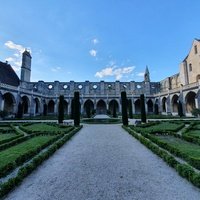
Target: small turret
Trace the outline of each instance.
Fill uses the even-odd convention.
[[[146,82],[150,82],[150,74],[148,68],[148,66],[146,66],[144,77],[144,81]]]
[[[21,74],[21,81],[28,82],[30,82],[31,72],[31,60],[32,58],[29,51],[25,50],[22,55],[22,59]]]

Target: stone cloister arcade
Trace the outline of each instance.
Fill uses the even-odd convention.
[[[52,115],[57,114],[58,108],[58,98],[52,98],[46,99],[42,97],[38,97],[29,95],[19,95],[14,92],[10,92],[6,91],[0,93],[0,109],[6,111],[10,115],[16,115],[18,108],[18,104],[21,103],[23,112],[23,116],[34,116],[43,114],[46,106],[46,111],[48,115]],[[188,91],[181,93],[183,94],[177,93],[160,96],[154,98],[150,97],[146,97],[146,109],[147,113],[154,113],[155,105],[158,103],[159,113],[163,114],[167,114],[178,115],[178,102],[181,101],[183,106],[183,111],[185,115],[190,116],[191,112],[194,108],[200,108],[200,98],[198,90],[194,90],[192,91]],[[86,98],[82,97],[80,100],[80,109],[82,114],[86,114],[86,108],[89,107],[91,111],[95,111],[98,114],[106,114],[109,110],[111,114],[113,111],[114,104],[116,105],[116,109],[117,113],[121,113],[121,102],[120,98]],[[133,113],[138,115],[140,112],[140,100],[139,96],[137,97],[128,97],[129,101],[131,101],[132,105]],[[70,116],[72,103],[72,98],[65,98],[64,105],[65,114]]]
[[[198,90],[191,90],[193,91],[188,91],[181,93],[183,94],[177,93],[173,94],[165,95],[161,97],[157,97],[155,101],[158,104],[159,108],[159,112],[163,114],[167,114],[178,115],[178,108],[179,100],[181,103],[183,108],[183,112],[186,116],[190,116],[192,115],[191,113],[193,109],[198,108],[200,107],[200,96]]]

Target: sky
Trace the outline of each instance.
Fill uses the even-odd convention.
[[[61,82],[67,82],[71,80],[77,81],[117,81],[143,81],[146,65],[149,68],[151,81],[160,81],[167,77],[179,72],[179,65],[189,52],[194,38],[200,38],[200,0],[194,0],[105,0],[36,0],[32,1],[22,0],[0,0],[1,5],[0,20],[0,61],[8,61],[20,77],[21,57],[25,48],[31,52],[32,62],[31,81],[43,80],[48,82],[57,80]]]

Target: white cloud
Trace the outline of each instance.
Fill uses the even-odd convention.
[[[23,53],[23,52],[25,49],[22,45],[16,44],[15,43],[11,41],[7,41],[5,44],[5,46],[11,49],[16,50],[17,50],[21,53]]]
[[[114,66],[110,67],[107,67],[98,72],[96,72],[95,77],[102,78],[108,76],[115,76],[116,81],[117,80],[120,80],[125,74],[127,75],[132,73],[135,68],[134,66],[123,67],[121,68]]]
[[[17,53],[12,54],[16,57],[20,57],[20,55],[21,54]]]
[[[99,43],[99,40],[96,38],[95,37],[92,41],[93,44],[95,45]]]
[[[5,60],[9,62],[9,63],[16,72],[19,72],[21,67],[22,62],[21,57],[22,54],[26,48],[23,46],[19,44],[16,44],[12,41],[8,41],[4,43],[5,46],[10,49],[14,51],[13,55],[5,59]],[[32,51],[30,50],[32,49],[28,48],[30,52]]]
[[[14,62],[15,60],[15,58],[11,57],[9,57],[5,59],[6,61],[10,62]]]
[[[57,72],[61,70],[61,67],[53,67],[55,68],[51,68],[52,73],[53,72]]]
[[[97,53],[97,51],[93,49],[92,48],[89,52],[91,56],[96,57]]]
[[[144,72],[140,72],[138,73],[137,74],[138,77],[143,77],[144,76]]]

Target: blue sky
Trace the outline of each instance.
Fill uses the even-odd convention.
[[[20,0],[1,0],[0,25],[0,61],[8,60],[18,74],[20,74],[21,56],[22,51],[26,48],[31,51],[32,59],[32,81],[44,80],[45,81],[52,81],[56,80],[63,81],[83,81],[87,80],[94,81],[113,81],[117,80],[124,81],[142,81],[145,68],[148,65],[152,81],[159,81],[169,76],[179,72],[179,64],[189,52],[194,38],[200,38],[200,0],[194,0],[128,0],[39,0],[30,1]]]

